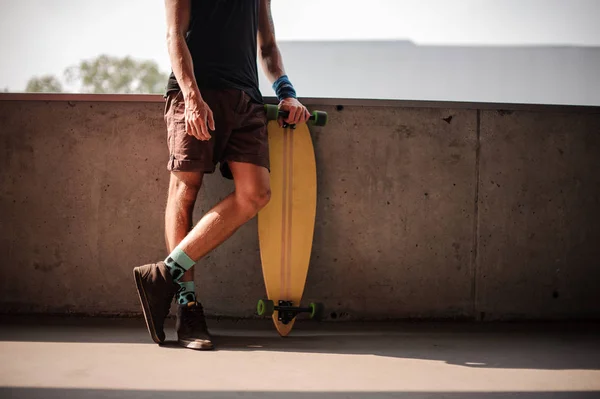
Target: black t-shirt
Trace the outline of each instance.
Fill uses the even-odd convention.
[[[207,88],[217,89],[222,88],[233,88],[243,90],[256,102],[262,103],[263,99],[259,89],[257,67],[257,39],[259,0],[191,0],[191,17],[189,29],[186,35],[186,41],[192,57],[195,77],[200,90]],[[180,89],[175,76],[171,73],[167,87],[167,92]]]

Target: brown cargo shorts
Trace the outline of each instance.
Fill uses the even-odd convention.
[[[196,171],[206,173],[214,173],[217,163],[221,164],[220,168],[223,176],[232,180],[231,172],[228,166],[229,161],[245,162],[264,167],[269,169],[269,158],[266,114],[263,105],[252,101],[244,91],[235,89],[203,89],[200,93],[214,114],[215,131],[211,132],[211,139],[207,141],[201,141],[185,132],[185,106],[182,91],[171,91],[167,93],[164,113],[164,117],[167,128],[168,149],[170,154],[167,169],[171,171]]]

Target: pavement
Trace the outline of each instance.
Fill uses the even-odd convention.
[[[319,323],[300,319],[290,337],[282,338],[277,335],[269,320],[208,320],[218,350],[205,352],[179,348],[174,341],[173,321],[169,319],[167,327],[168,342],[163,347],[152,343],[142,319],[124,319],[65,317],[13,317],[0,317],[0,398],[176,398],[286,398],[290,399],[393,398],[441,399],[474,398],[492,399],[507,398],[545,399],[550,398],[600,398],[600,324],[586,323],[415,323]]]

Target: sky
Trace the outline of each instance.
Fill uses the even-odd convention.
[[[600,0],[371,0],[367,1],[347,0],[272,0],[272,8],[278,41],[377,40],[408,40],[420,46],[436,45],[449,46],[583,46],[600,47]],[[0,90],[23,91],[29,77],[47,74],[62,75],[65,68],[103,53],[118,56],[130,55],[136,58],[156,60],[165,72],[170,70],[165,38],[164,0],[0,0]]]

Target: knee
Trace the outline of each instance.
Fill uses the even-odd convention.
[[[249,192],[239,193],[237,194],[238,200],[244,209],[249,215],[251,217],[255,216],[257,213],[267,205],[271,197],[271,193],[270,188],[266,188],[256,189]]]
[[[271,192],[270,188],[266,188],[266,189],[258,193],[258,194],[254,199],[254,203],[255,203],[258,210],[260,210],[264,208],[269,202],[271,197]]]
[[[198,182],[174,178],[171,180],[169,188],[169,198],[179,203],[190,204],[194,204],[201,187],[201,181]]]

